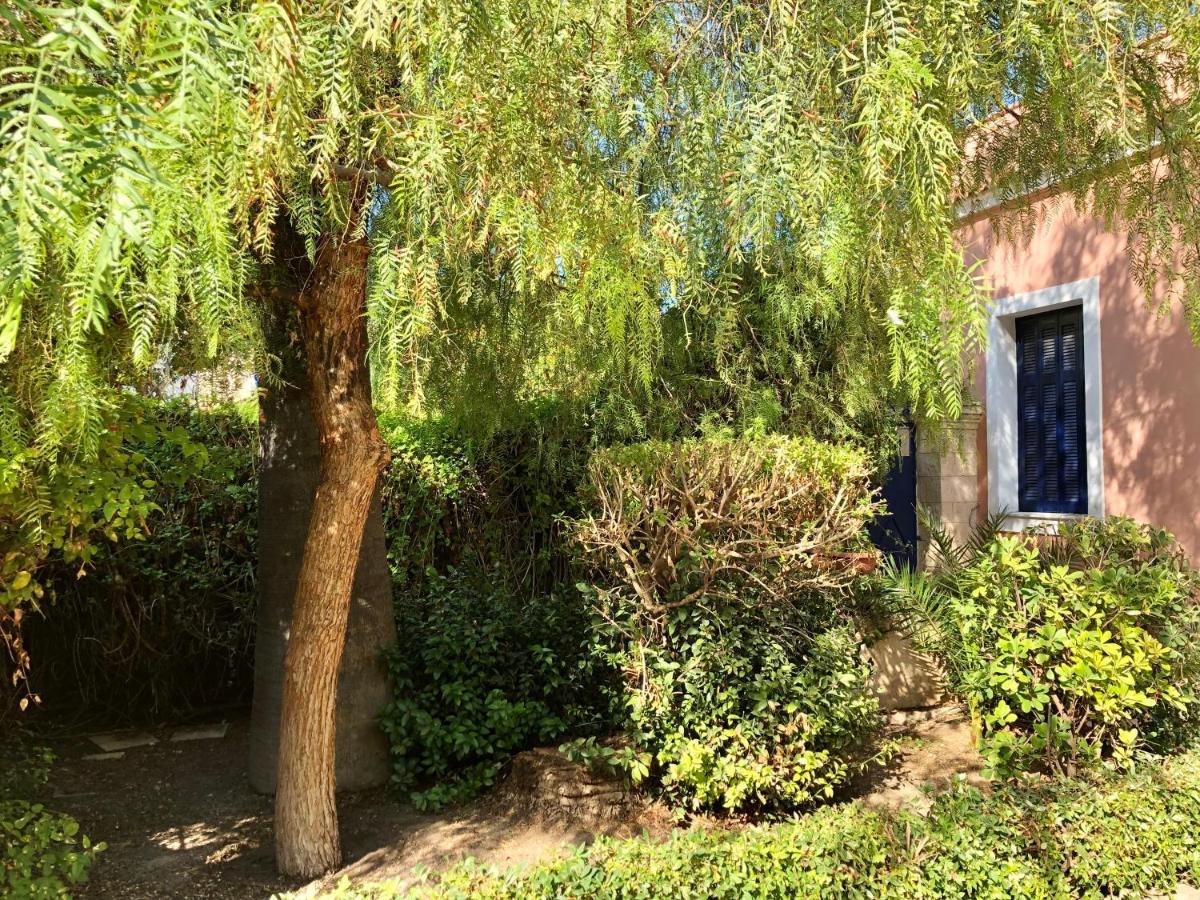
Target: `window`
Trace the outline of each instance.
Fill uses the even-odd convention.
[[[1056,519],[1081,513],[1101,517],[1105,515],[1099,279],[1087,279],[994,299],[990,309],[986,358],[986,400],[988,507],[990,513],[1006,512],[1009,528],[1041,527],[1054,531]]]
[[[1018,415],[1018,492],[1020,512],[1083,514],[1088,510],[1086,456],[1084,450],[1085,429],[1082,324],[1082,309],[1077,306],[1016,319]]]

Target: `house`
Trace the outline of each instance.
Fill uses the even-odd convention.
[[[918,449],[916,498],[953,534],[964,537],[983,516],[1003,510],[1012,529],[1037,527],[1052,531],[1064,517],[1126,515],[1169,529],[1192,559],[1200,561],[1200,358],[1180,309],[1153,310],[1132,273],[1123,235],[1077,209],[1068,195],[1048,189],[1018,201],[1035,224],[1030,235],[1015,237],[1002,225],[1013,206],[978,204],[965,213],[959,232],[967,261],[980,263],[980,274],[991,287],[987,348],[977,366],[974,393],[977,407],[951,428],[958,439]]]

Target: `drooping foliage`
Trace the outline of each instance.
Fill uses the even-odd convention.
[[[515,0],[495,4],[226,2],[222,0],[164,0],[128,6],[108,0],[42,5],[19,0],[4,15],[0,128],[6,165],[0,179],[0,344],[8,393],[38,410],[39,432],[46,440],[94,432],[117,359],[144,367],[187,343],[222,354],[256,331],[247,294],[256,258],[270,256],[275,217],[285,211],[305,233],[369,230],[373,251],[370,311],[381,400],[396,405],[462,400],[453,385],[470,382],[482,409],[530,384],[564,386],[610,360],[646,380],[658,345],[657,320],[666,306],[716,347],[747,317],[742,298],[760,292],[776,329],[852,318],[879,341],[887,376],[919,414],[955,414],[961,402],[962,354],[979,340],[978,294],[953,239],[956,197],[992,187],[1008,193],[1055,177],[1090,185],[1102,210],[1130,213],[1141,273],[1193,274],[1200,261],[1166,244],[1171,227],[1189,248],[1199,28],[1186,4],[1149,0],[1117,6],[1093,0],[1031,5],[960,0],[945,4],[546,2]],[[354,208],[345,186],[357,176],[377,184],[373,202]],[[1160,165],[1137,168],[1152,143]]]

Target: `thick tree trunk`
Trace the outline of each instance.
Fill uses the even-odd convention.
[[[335,740],[337,675],[344,647],[352,588],[364,532],[380,472],[387,463],[387,449],[380,435],[371,401],[364,316],[367,251],[365,241],[332,238],[319,246],[315,268],[300,296],[303,344],[315,422],[321,448],[320,472],[300,572],[285,663],[275,815],[277,866],[283,875],[313,878],[339,865],[341,857],[335,802]]]
[[[280,379],[260,393],[258,608],[248,770],[251,786],[264,794],[276,790],[284,661],[298,579],[320,468],[320,446],[313,417],[303,355],[299,347],[299,326],[293,281],[285,272],[277,272],[286,295],[268,310],[267,339],[269,350],[281,360]],[[395,641],[394,615],[378,487],[362,541],[353,588],[346,643],[337,680],[336,779],[338,791],[357,790],[384,784],[390,775],[387,742],[378,724],[378,714],[391,697],[382,652]]]

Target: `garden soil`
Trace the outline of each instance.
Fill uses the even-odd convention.
[[[235,719],[220,738],[170,741],[170,728],[152,732],[157,742],[101,754],[85,735],[53,741],[58,757],[51,782],[56,791],[54,806],[78,818],[86,835],[108,843],[80,897],[128,900],[155,898],[202,898],[214,900],[265,898],[282,891],[302,888],[310,895],[341,880],[414,882],[425,871],[437,872],[467,857],[501,866],[531,863],[592,840],[598,835],[665,834],[672,826],[663,810],[635,802],[616,803],[608,791],[585,778],[575,784],[546,751],[535,751],[520,758],[508,783],[475,804],[438,814],[420,814],[386,790],[340,796],[339,807],[346,866],[329,878],[304,886],[275,876],[271,840],[272,800],[251,791],[246,777],[247,721]],[[890,807],[927,802],[922,785],[943,786],[950,772],[963,772],[978,780],[979,761],[971,746],[968,726],[960,720],[906,724],[899,754],[887,767],[854,787],[867,804]],[[578,802],[600,792],[600,803]]]

